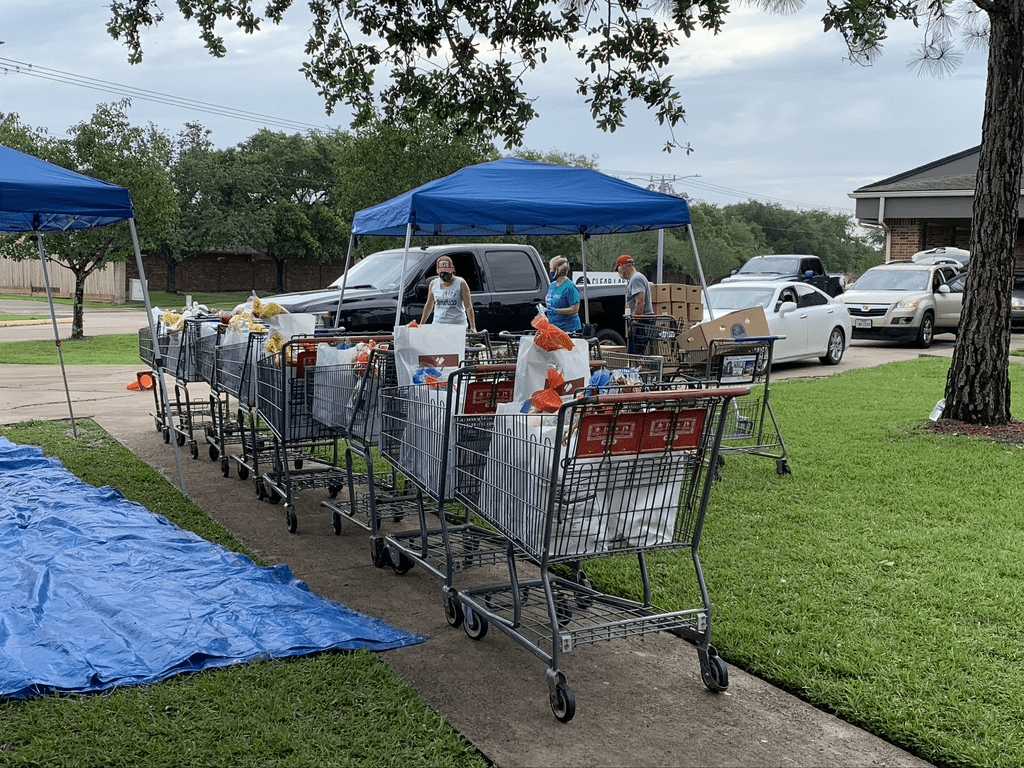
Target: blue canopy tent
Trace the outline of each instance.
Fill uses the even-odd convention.
[[[586,252],[583,244],[588,236],[687,227],[705,294],[706,285],[692,229],[689,206],[684,199],[644,188],[590,169],[566,167],[513,158],[505,159],[469,166],[443,178],[434,180],[385,202],[358,212],[353,219],[353,237],[369,235],[405,236],[406,262],[412,236],[469,237],[580,235],[583,267],[586,276]],[[400,323],[403,292],[400,292],[395,324]],[[583,291],[586,321],[590,319],[584,280]],[[347,276],[354,240],[350,240],[345,272]],[[403,261],[402,286],[407,265]],[[342,298],[346,287],[343,277]]]
[[[74,172],[5,146],[0,146],[0,232],[34,234],[42,267],[50,314],[73,432],[77,438],[77,432],[53,301],[46,253],[43,243],[43,234],[49,232],[63,233],[107,226],[125,221],[129,225],[136,262],[142,282],[146,309],[153,340],[157,337],[135,223],[132,197],[127,189]],[[168,424],[171,417],[162,376],[156,376]],[[182,480],[178,450],[174,447],[180,485]],[[154,342],[155,351],[159,357],[159,345]]]

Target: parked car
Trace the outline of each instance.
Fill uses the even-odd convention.
[[[917,252],[911,257],[911,261],[915,263],[926,264],[951,264],[959,266],[960,269],[964,269],[968,266],[970,259],[970,252],[963,249],[952,247],[937,247]]]
[[[845,290],[845,278],[841,275],[826,273],[820,257],[807,255],[769,255],[753,257],[731,275],[720,282],[727,283],[743,282],[753,280],[774,280],[801,281],[813,285],[832,297],[839,295]]]
[[[1019,272],[1014,274],[1014,282],[1011,303],[1011,329],[1020,331],[1024,329],[1024,272]]]
[[[547,267],[534,247],[516,244],[475,244],[471,243],[425,247],[410,249],[406,266],[405,292],[401,323],[419,320],[426,301],[429,282],[435,275],[435,261],[444,254],[454,261],[456,273],[467,281],[471,289],[478,328],[494,332],[527,330],[536,314],[536,306],[546,300],[549,283]],[[340,276],[327,289],[281,295],[271,299],[292,312],[316,313],[351,332],[360,333],[387,331],[393,328],[404,255],[403,248],[372,253],[349,268],[344,299],[340,314],[336,317],[339,294],[344,276]],[[587,285],[592,329],[597,338],[612,344],[624,344],[624,288],[621,284],[598,285]],[[585,317],[582,305],[579,317]]]
[[[911,342],[922,348],[930,347],[936,333],[956,333],[959,325],[966,274],[951,265],[933,265],[909,262],[895,262],[868,269],[842,297],[853,321],[853,339],[878,339]]]
[[[782,362],[817,356],[823,364],[834,365],[840,363],[851,340],[851,320],[843,303],[811,285],[802,282],[767,280],[731,283],[720,283],[707,289],[709,306],[704,309],[704,320],[710,320],[736,310],[760,306],[764,308],[771,334],[784,337],[775,342],[773,362]]]

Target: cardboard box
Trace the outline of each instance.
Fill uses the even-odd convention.
[[[713,339],[741,339],[747,337],[762,337],[770,335],[766,316],[762,306],[733,312],[716,319],[695,326],[679,336],[679,345],[682,350],[706,349]]]
[[[672,284],[654,284],[651,286],[653,303],[658,304],[667,304],[673,302],[672,293]]]
[[[703,301],[702,290],[700,286],[685,285],[686,293],[686,302],[692,304],[702,304]]]
[[[673,284],[670,285],[671,291],[671,302],[675,304],[687,304],[690,300],[687,296],[688,294],[686,285]]]
[[[704,312],[703,304],[696,304],[692,303],[687,305],[688,311],[687,319],[692,323],[698,324],[703,322],[704,318],[703,312]]]

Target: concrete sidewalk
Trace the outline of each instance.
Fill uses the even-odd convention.
[[[549,712],[542,664],[495,630],[476,644],[445,624],[438,582],[420,569],[399,577],[371,566],[366,533],[349,525],[340,537],[332,535],[328,517],[318,506],[324,492],[309,492],[299,500],[299,535],[287,534],[282,508],[256,501],[251,483],[221,477],[218,464],[188,459],[182,452],[188,495],[268,562],[287,562],[316,592],[429,638],[424,645],[389,653],[381,657],[498,766],[572,765],[847,766],[912,766],[925,764],[907,753],[736,668],[730,668],[731,686],[726,694],[709,694],[700,681],[695,651],[689,644],[668,636],[652,636],[642,641],[591,646],[568,658],[565,669],[577,696],[577,717],[569,726],[556,723]],[[135,368],[69,368],[78,416],[91,415],[118,440],[174,482],[174,454],[152,427],[152,395],[123,390]],[[66,416],[58,375],[37,366],[0,366],[0,421]],[[713,594],[714,574],[708,574]]]

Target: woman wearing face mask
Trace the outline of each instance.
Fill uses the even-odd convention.
[[[582,326],[579,316],[580,294],[573,282],[569,278],[570,268],[568,260],[561,256],[555,256],[549,263],[551,282],[546,298],[547,318],[551,323],[568,333],[580,332]]]
[[[468,325],[471,332],[476,332],[476,326],[471,293],[467,282],[454,274],[454,263],[448,256],[441,256],[436,263],[436,270],[438,277],[431,281],[426,303],[421,316],[420,324],[425,324],[433,313],[433,324],[444,324]]]

